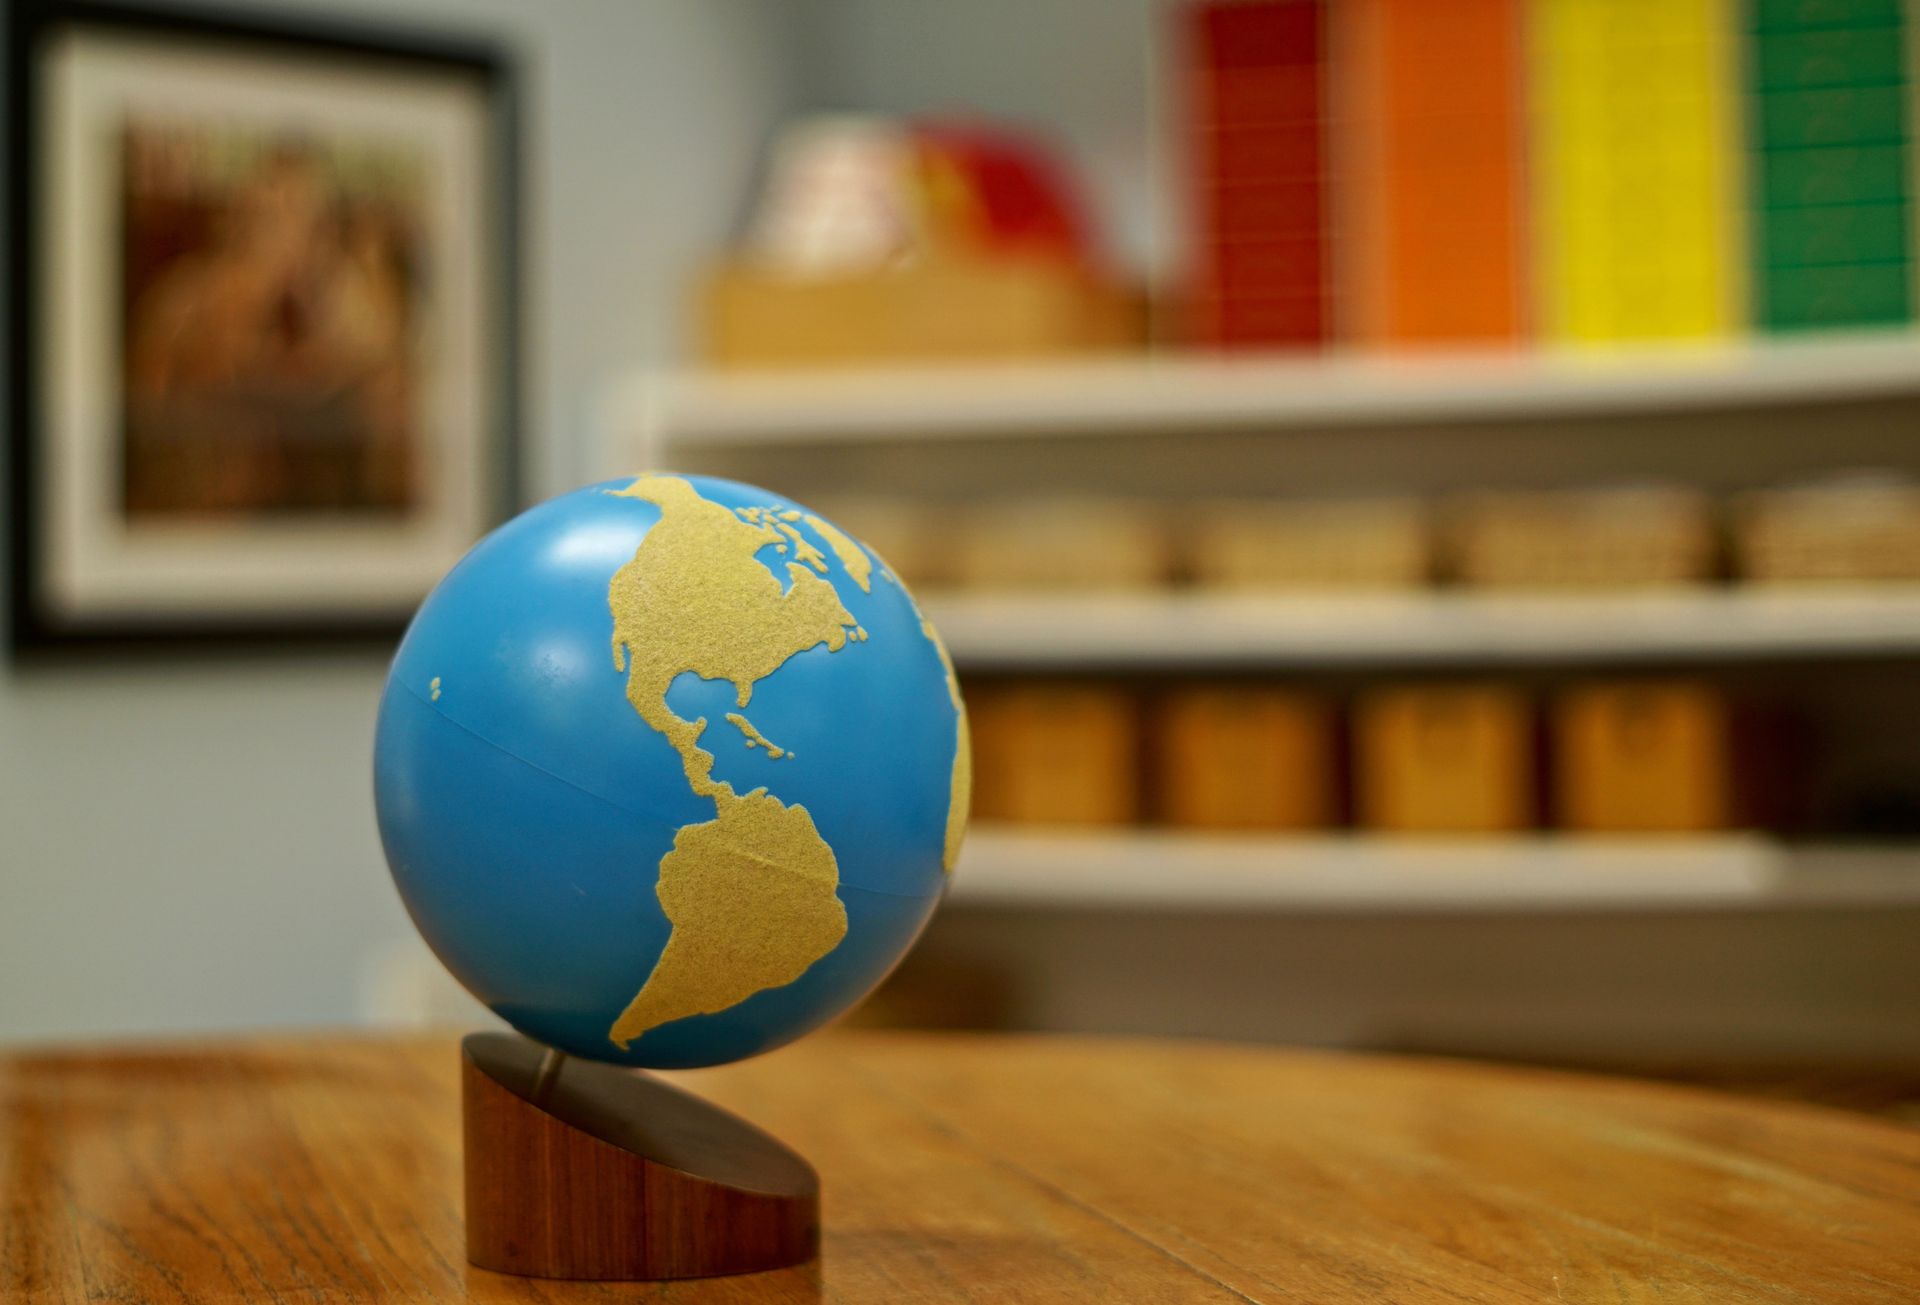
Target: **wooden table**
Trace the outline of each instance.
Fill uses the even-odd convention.
[[[0,1058],[0,1301],[791,1301],[1402,1302],[1642,1301],[1878,1303],[1920,1300],[1920,1132],[1840,1113],[1664,1086],[1477,1065],[1160,1042],[834,1033],[746,1064],[677,1077],[802,1149],[822,1171],[828,1228],[820,1264],[773,1274],[659,1286],[540,1283],[470,1270],[462,1256],[455,1041],[326,1039],[25,1053]]]

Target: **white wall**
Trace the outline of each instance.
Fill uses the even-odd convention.
[[[807,99],[818,107],[919,115],[976,115],[1021,125],[1053,143],[1067,159],[1090,204],[1109,251],[1124,267],[1141,274],[1167,265],[1178,215],[1169,211],[1167,186],[1156,184],[1155,142],[1164,139],[1156,54],[1172,21],[1170,0],[815,0],[802,37]]]
[[[16,667],[0,659],[0,1039],[350,1020],[367,959],[411,934],[383,868],[372,820],[368,752],[385,656],[373,653]],[[617,369],[674,355],[685,271],[736,220],[761,143],[798,94],[789,56],[798,20],[782,0],[312,0],[310,11],[498,38],[520,59],[523,122],[526,490],[543,497],[591,474],[585,434],[590,395]],[[301,12],[291,0],[253,0],[260,11]]]

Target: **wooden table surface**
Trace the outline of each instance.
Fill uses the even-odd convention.
[[[1391,1302],[1682,1301],[1814,1303],[1920,1301],[1920,1132],[1853,1115],[1659,1085],[1449,1062],[1372,1058],[1168,1042],[833,1033],[746,1064],[674,1077],[769,1129],[813,1159],[824,1181],[826,1240],[818,1265],[753,1277],[660,1285],[561,1284],[511,1279],[468,1268],[462,1254],[456,1040],[325,1039],[19,1053],[0,1059],[0,1301],[798,1301]]]

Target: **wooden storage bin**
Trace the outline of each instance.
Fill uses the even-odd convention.
[[[966,689],[973,758],[973,815],[977,820],[1048,824],[1109,825],[1133,823],[1140,814],[1139,716],[1134,695],[1125,688],[1093,683],[1031,681],[1016,683],[969,684]]]
[[[1196,584],[1211,588],[1247,590],[1330,589],[1401,589],[1426,583],[1433,567],[1426,510],[1417,499],[1397,497],[1343,500],[1220,501],[1196,503],[1190,510],[1185,535],[1188,571]]]
[[[1180,687],[1165,694],[1156,705],[1153,720],[1157,806],[1162,819],[1177,827],[1302,830],[1326,827],[1336,819],[1336,756],[1331,714],[1325,702],[1299,693],[1253,684]]]
[[[1734,529],[1736,560],[1740,575],[1753,582],[1886,581],[1920,581],[1920,486],[1901,480],[1864,478],[1747,494],[1736,503]]]
[[[1120,500],[1032,498],[982,503],[966,508],[953,531],[949,577],[959,587],[994,590],[1036,588],[1134,590],[1160,587],[1170,578],[1172,550],[1164,519],[1156,509]]]
[[[1560,693],[1552,709],[1555,807],[1559,823],[1569,830],[1588,832],[1678,832],[1723,829],[1731,823],[1733,792],[1730,713],[1722,694],[1710,685],[1691,682],[1620,682],[1583,685]]]
[[[1010,257],[985,258],[928,257],[865,272],[810,278],[744,261],[721,265],[703,286],[702,317],[705,361],[722,368],[769,368],[924,361],[1033,358],[1076,352],[1121,349],[1139,342],[1139,311],[1127,296],[1057,259]]]
[[[1546,493],[1500,493],[1471,496],[1456,502],[1450,516],[1448,571],[1460,581],[1475,586],[1540,588],[1655,587],[1699,582],[1712,576],[1715,558],[1715,531],[1709,500],[1701,493],[1673,486]]]
[[[1362,826],[1388,832],[1495,833],[1530,827],[1534,820],[1531,720],[1527,701],[1519,690],[1494,685],[1388,687],[1363,695],[1355,706],[1353,730],[1357,815]]]

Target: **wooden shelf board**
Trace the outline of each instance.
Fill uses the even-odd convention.
[[[1808,908],[1871,905],[1920,906],[1920,845],[1789,845],[1755,834],[1591,837],[1532,835],[1497,838],[1396,838],[1362,835],[1210,835],[1162,831],[1019,830],[986,826],[971,832],[955,874],[952,897],[958,905],[1053,909],[1427,911]]]
[[[602,419],[622,456],[657,457],[665,447],[684,442],[719,444],[839,443],[955,436],[1097,434],[1552,417],[1586,414],[1748,407],[1920,394],[1920,332],[1890,331],[1705,346],[1632,346],[1603,352],[1509,351],[1384,356],[1335,352],[1322,355],[1244,356],[1147,355],[1023,363],[767,372],[675,372],[634,375],[611,388]]]
[[[1124,667],[1142,665],[1304,667],[1357,663],[1411,665],[1457,662],[1493,665],[1542,662],[1779,659],[1920,654],[1920,585],[1851,585],[1847,586],[1702,586],[1696,589],[1616,594],[1510,594],[1431,591],[1377,596],[1142,594],[926,594],[922,603],[960,665],[971,668]]]

